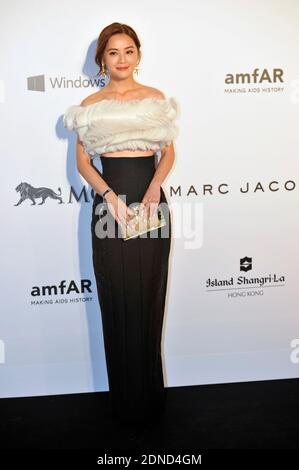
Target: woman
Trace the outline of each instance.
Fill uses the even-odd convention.
[[[110,82],[105,88],[89,96],[79,105],[70,106],[64,116],[64,125],[78,132],[77,150],[77,165],[80,173],[96,192],[93,204],[91,227],[94,271],[101,310],[111,409],[116,416],[126,423],[142,423],[160,416],[166,404],[166,390],[164,386],[161,355],[161,336],[163,323],[171,236],[171,224],[167,202],[161,185],[172,167],[174,160],[173,139],[178,135],[178,128],[174,121],[178,114],[177,101],[173,98],[167,98],[157,89],[140,84],[132,77],[141,57],[139,40],[134,30],[126,24],[113,23],[102,30],[98,39],[95,62],[100,66],[100,74],[109,72]],[[167,225],[127,240],[123,239],[118,229],[125,224],[130,224],[134,213],[130,205],[141,201],[145,216],[156,217],[158,205],[162,210]],[[100,155],[103,170],[100,174],[91,164],[91,159],[98,155]],[[158,149],[162,151],[159,165],[155,166],[155,153]]]

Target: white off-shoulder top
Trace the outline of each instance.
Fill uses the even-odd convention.
[[[176,120],[180,113],[177,98],[170,97],[165,99],[155,98],[147,98],[130,100],[108,99],[103,99],[89,105],[73,105],[68,108],[63,116],[63,123],[66,128],[76,131],[85,151],[93,157],[102,153],[127,150],[160,150],[163,146],[168,145],[178,136],[178,126]]]

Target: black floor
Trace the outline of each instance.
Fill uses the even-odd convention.
[[[0,399],[0,447],[8,449],[16,448],[23,449],[147,449],[299,449],[299,379],[282,380],[169,388],[167,409],[160,423],[139,433],[129,433],[109,419],[107,414],[108,392],[38,397]]]

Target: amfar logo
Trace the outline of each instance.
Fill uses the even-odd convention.
[[[92,282],[88,279],[82,279],[78,284],[73,280],[69,281],[68,283],[64,280],[61,281],[59,285],[51,284],[53,285],[37,286],[33,286],[31,292],[31,297],[35,297],[37,299],[31,300],[31,306],[50,305],[61,304],[76,303],[80,302],[85,303],[90,302],[94,299],[92,297],[85,295],[93,292],[91,288]],[[71,297],[70,298],[71,294],[83,294],[82,297]],[[60,295],[64,295],[64,297],[54,298]]]
[[[104,78],[97,78],[93,79],[85,78],[71,79],[67,79],[64,77],[49,78],[49,83],[50,81],[51,88],[55,89],[56,88],[60,89],[71,88],[84,88],[95,87],[99,88],[100,87],[104,87],[106,83]],[[40,75],[36,76],[27,77],[27,89],[31,91],[45,91],[45,75]]]
[[[91,281],[88,279],[81,279],[80,283],[78,286],[74,280],[71,280],[67,285],[65,280],[62,280],[59,285],[33,286],[31,292],[31,296],[38,297],[48,295],[48,296],[55,295],[67,295],[73,293],[86,293],[84,292],[92,293],[91,285]]]
[[[259,69],[257,68],[251,73],[245,73],[227,74],[225,80],[225,84],[237,84],[242,83],[242,84],[246,83],[250,84],[251,83],[261,83],[265,82],[270,83],[275,83],[278,81],[283,83],[283,69],[274,68],[270,73],[267,69],[263,69],[263,70],[259,76]]]

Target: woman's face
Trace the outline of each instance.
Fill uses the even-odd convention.
[[[124,34],[116,34],[111,36],[106,46],[105,51],[103,58],[103,62],[108,70],[110,77],[124,78],[128,77],[133,74],[133,72],[137,64],[139,59],[138,52],[137,48],[133,40],[128,35]]]

